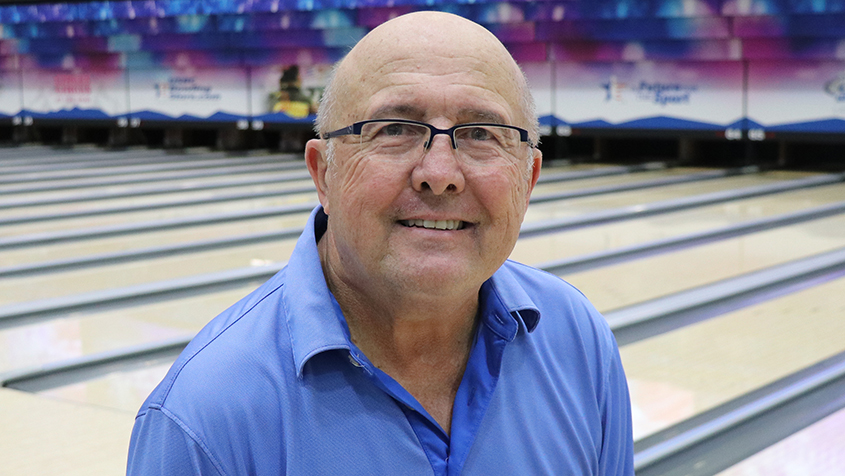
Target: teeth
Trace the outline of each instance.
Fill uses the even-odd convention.
[[[463,229],[463,222],[459,220],[425,220],[417,219],[415,220],[403,220],[402,224],[406,226],[422,227],[428,229],[451,230]]]

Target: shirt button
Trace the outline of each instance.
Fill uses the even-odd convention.
[[[364,366],[359,362],[357,361],[351,353],[348,356],[349,359],[351,363],[355,366],[359,368],[361,368]]]

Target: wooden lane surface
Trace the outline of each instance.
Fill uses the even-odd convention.
[[[124,474],[134,413],[40,396],[8,389],[0,389],[0,458],[3,476],[61,475],[66,476],[103,476]]]
[[[601,312],[608,311],[678,292],[840,248],[845,246],[845,214],[832,217],[714,242],[645,258],[563,276],[569,282],[582,291]]]
[[[285,196],[242,199],[223,202],[127,212],[88,217],[55,219],[51,221],[4,225],[0,231],[0,236],[13,236],[34,233],[109,225],[121,223],[139,222],[183,216],[192,216],[244,209],[252,209],[296,203],[316,203],[317,199],[315,191]],[[138,206],[159,204],[179,200],[211,198],[241,192],[252,192],[294,189],[310,184],[310,180],[301,180],[289,183],[267,184],[200,191],[185,191],[168,194],[159,194],[73,203],[3,209],[0,209],[0,217],[7,218],[21,217],[33,215],[93,210],[122,206]],[[655,177],[678,172],[674,170],[594,178],[568,182],[543,184],[544,189],[552,191],[567,189],[587,188],[595,186],[641,180],[640,176],[647,174]],[[77,193],[82,194],[89,193],[89,189],[79,189]],[[561,169],[553,169],[548,173],[558,173]],[[18,196],[12,196],[12,200],[19,200]],[[187,181],[183,183],[187,186],[193,181]]]
[[[624,346],[620,349],[632,396],[635,438],[640,438],[747,393],[845,350],[845,278],[839,278],[801,291],[717,317],[642,341]]]
[[[309,179],[289,182],[248,184],[203,190],[192,190],[188,184],[179,184],[184,186],[176,188],[171,192],[81,201],[70,201],[66,203],[20,206],[12,206],[8,208],[1,208],[5,204],[12,204],[19,203],[24,199],[17,196],[10,199],[0,201],[0,217],[5,218],[34,216],[99,210],[105,208],[164,204],[175,201],[211,199],[215,197],[236,194],[263,193],[282,193],[289,190],[296,191],[312,185],[313,181]],[[57,199],[63,197],[84,196],[84,192],[77,194],[55,194]],[[33,197],[38,199],[43,197]]]
[[[767,448],[747,459],[721,472],[716,476],[749,476],[766,475],[789,476],[841,476],[845,465],[845,410],[841,410]]]
[[[200,241],[216,238],[220,239],[238,236],[304,226],[308,217],[307,213],[260,218],[231,222],[114,236],[0,251],[0,262],[4,266],[12,266],[51,261],[98,254]]]
[[[548,202],[533,204],[527,211],[525,221],[529,222],[582,215],[613,208],[629,206],[727,190],[764,185],[789,180],[803,178],[814,174],[799,172],[768,172],[757,174],[734,176],[697,182],[691,182],[647,189],[634,190],[604,195],[599,195],[554,202]],[[564,191],[574,189],[563,182]]]
[[[773,195],[757,197],[619,222],[520,239],[511,255],[511,259],[530,264],[536,264],[566,257],[598,252],[730,225],[745,221],[812,208],[845,200],[845,184],[836,184],[828,186],[785,192]]]
[[[256,288],[261,282],[251,282],[223,291],[152,302],[123,308],[117,308],[76,313],[57,319],[31,323],[0,330],[0,373],[20,369],[28,368],[87,355],[185,336],[192,336],[214,317]]]
[[[0,251],[0,263],[6,266],[13,266],[27,263],[54,260],[90,254],[154,246],[202,239],[237,235],[241,230],[245,233],[296,226],[303,226],[306,214],[293,219],[286,217],[256,219],[179,229],[143,233],[26,248]],[[92,217],[88,222],[84,219],[70,220],[59,220],[45,224],[34,224],[4,227],[3,234],[22,233],[34,233],[45,229],[65,229],[75,223],[80,226],[92,226],[95,218],[98,223],[104,220],[131,220],[130,215],[116,217]],[[557,208],[542,204],[545,213],[535,213],[531,211],[542,205],[532,205],[529,209],[529,215],[539,219],[555,216],[557,209],[567,209],[571,201],[559,202]],[[556,247],[555,238],[551,235],[529,239],[530,249],[545,250]],[[199,211],[192,206],[184,209],[160,211],[159,215],[190,215]],[[619,206],[631,201],[631,192],[627,192],[622,200],[610,201],[609,206]],[[541,257],[530,258],[516,255],[515,258],[529,263],[542,261]],[[572,187],[572,183],[565,182],[554,185],[559,190],[566,190]],[[232,206],[256,206],[248,201]],[[221,210],[227,206],[219,203],[211,210]],[[660,217],[652,217],[650,223],[660,223]],[[535,246],[543,242],[552,244],[549,246]],[[631,236],[628,231],[618,236]],[[589,238],[588,243],[596,243],[595,239]],[[156,212],[146,212],[148,217]],[[137,218],[138,214],[128,214]]]
[[[186,206],[162,208],[100,215],[15,224],[4,225],[0,236],[7,237],[23,235],[80,229],[159,220],[185,218],[246,210],[316,202],[317,198],[316,191],[301,194],[272,197],[243,199]]]
[[[7,342],[24,342],[28,339],[37,341],[46,340],[52,342],[51,348],[54,355],[28,355],[29,362],[53,361],[82,354],[131,345],[133,335],[149,336],[153,335],[160,339],[170,337],[199,327],[216,314],[212,302],[207,309],[200,308],[207,299],[192,301],[186,299],[170,309],[159,308],[157,312],[120,319],[106,312],[92,316],[66,319],[68,329],[57,332],[28,325],[21,335],[7,337]],[[125,409],[126,418],[120,420],[124,426],[120,437],[110,438],[117,447],[109,448],[97,448],[99,434],[77,436],[73,442],[64,441],[51,445],[45,445],[40,441],[31,441],[23,447],[15,447],[18,460],[26,472],[19,474],[38,474],[30,469],[34,465],[43,466],[54,458],[62,460],[62,451],[65,447],[84,446],[78,453],[87,457],[96,454],[98,460],[111,458],[119,462],[117,474],[122,472],[132,415],[142,400],[153,386],[161,377],[166,369],[164,365],[127,373],[125,376],[110,376],[70,388],[57,389],[46,392],[53,396],[102,405],[118,406],[113,402],[119,402],[119,406]],[[639,435],[651,424],[652,432],[656,422],[666,424],[667,416],[654,411],[654,408],[671,408],[675,415],[679,415],[677,401],[692,398],[692,412],[700,411],[704,408],[710,408],[722,399],[729,398],[730,391],[714,396],[720,385],[713,386],[714,381],[719,382],[718,376],[723,370],[716,359],[709,364],[714,368],[700,379],[709,382],[710,387],[701,382],[697,388],[694,384],[699,380],[694,378],[692,384],[683,380],[684,374],[698,373],[696,367],[692,366],[684,371],[683,367],[675,372],[676,381],[669,378],[659,379],[650,372],[660,372],[660,365],[649,366],[648,357],[659,355],[660,345],[650,351],[641,351],[631,346],[623,348],[626,369],[631,368],[629,375],[634,396],[645,395],[649,397],[645,400],[635,400],[635,414],[639,415],[637,421]],[[25,424],[36,428],[38,423],[29,421],[31,411],[26,411],[24,404],[13,402],[0,408],[21,409],[15,412],[26,423],[12,422],[8,426]],[[77,462],[83,474],[113,474],[116,472],[98,466],[98,462],[83,461]],[[835,352],[827,346],[818,346],[812,350],[816,353],[796,359],[798,364],[820,360],[819,354],[829,355]],[[669,356],[662,359],[671,363],[675,358],[688,359],[695,357],[685,354],[670,354],[675,347],[691,347],[685,343],[679,344],[664,344],[663,352],[669,352]],[[221,309],[255,287],[250,285],[247,289],[232,290],[232,295],[217,303]],[[720,335],[712,332],[704,333],[703,339],[711,343],[726,340]],[[108,418],[99,419],[91,415],[82,425],[95,428]],[[176,323],[155,317],[165,315],[182,316],[182,321]],[[737,361],[752,367],[758,360],[749,361],[753,356],[744,355]],[[760,336],[753,333],[754,325],[746,325],[745,336],[756,339]],[[821,296],[845,295],[845,288],[832,291],[828,290]],[[731,385],[721,383],[722,387],[731,386],[733,393],[742,392],[741,384],[735,382]],[[760,385],[742,373],[746,378],[746,391]],[[775,366],[773,373],[780,371],[784,375],[790,371],[789,367]],[[817,307],[823,312],[836,304],[820,303]],[[841,333],[835,328],[828,328],[828,333],[840,337],[842,343]],[[727,365],[728,372],[736,366],[735,359],[730,359]],[[759,378],[767,382],[776,379],[777,375],[770,375]],[[149,313],[149,306],[166,306],[175,304],[171,302],[144,306]],[[753,339],[750,345],[744,345],[752,354],[756,347]],[[665,336],[660,336],[634,345],[645,344]],[[14,348],[20,354],[25,345],[20,344]],[[774,336],[771,340],[775,345],[773,349],[777,350],[778,339]],[[133,380],[131,374],[136,372],[144,375]],[[104,331],[102,337],[94,336],[100,329]],[[84,344],[75,336],[85,335]],[[728,332],[738,332],[736,328],[728,326]],[[764,312],[766,318],[771,318],[772,312]],[[709,321],[698,324],[692,327],[707,325]],[[793,332],[789,335],[797,339],[797,332]],[[686,329],[682,329],[666,335],[673,335]],[[4,452],[7,445],[0,445]],[[34,398],[43,398],[43,396],[28,396]],[[86,409],[94,408],[83,404]],[[43,448],[51,448],[46,453]],[[8,365],[18,366],[7,361]],[[668,198],[663,194],[660,199]],[[760,183],[747,182],[752,185]],[[681,410],[686,408],[682,403]],[[48,400],[32,400],[38,402]],[[109,452],[105,456],[102,451]],[[71,460],[65,460],[66,465]],[[664,368],[663,372],[670,372]],[[7,348],[5,344],[1,348]]]
[[[297,239],[286,239],[247,245],[230,247],[192,253],[111,264],[39,275],[2,278],[0,286],[0,306],[12,304],[73,295],[102,290],[118,288],[240,268],[288,261]]]

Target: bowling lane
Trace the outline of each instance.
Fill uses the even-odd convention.
[[[63,160],[54,158],[41,158],[40,160],[14,163],[5,162],[0,166],[5,173],[13,174],[43,173],[49,175],[59,172],[79,171],[83,173],[105,168],[124,167],[134,167],[148,165],[182,163],[189,163],[201,160],[208,160],[212,159],[227,160],[223,152],[206,153],[201,156],[194,155],[186,160],[178,160],[172,156],[168,157],[159,151],[151,151],[155,154],[136,155],[129,153],[116,152],[111,155],[98,156],[90,155],[67,157]]]
[[[841,410],[769,447],[718,474],[717,476],[743,476],[766,475],[793,476],[841,476],[845,465],[845,410]]]
[[[53,179],[41,178],[28,181],[3,183],[0,180],[0,195],[6,195],[39,191],[64,189],[69,190],[84,187],[105,187],[118,184],[141,183],[170,183],[194,178],[207,177],[227,177],[261,173],[277,173],[290,170],[292,165],[285,163],[271,163],[269,164],[257,164],[235,165],[226,167],[204,168],[177,171],[169,170],[130,174],[120,174],[79,178]],[[293,163],[300,172],[306,170]]]
[[[746,221],[812,208],[845,200],[845,184],[836,184],[740,200],[602,225],[525,238],[520,238],[510,258],[529,264],[537,264],[553,260],[629,246],[647,242],[726,226]]]
[[[130,221],[140,221],[158,218],[171,218],[179,216],[226,211],[240,207],[255,208],[271,204],[290,203],[316,202],[316,196],[313,192],[268,199],[259,199],[209,204],[205,206],[185,207],[177,207],[165,209],[116,214],[84,218],[69,219],[14,225],[7,225],[3,227],[2,236],[12,236],[79,228],[86,228]],[[90,204],[77,204],[62,205],[69,207],[90,207]],[[569,168],[564,167],[549,172],[558,172]],[[18,261],[7,260],[6,263],[13,263]],[[568,182],[570,189],[574,182]],[[32,209],[23,209],[28,212]],[[630,174],[636,176],[641,174]],[[296,182],[300,184],[304,182]]]
[[[582,291],[601,312],[619,308],[710,283],[832,250],[845,246],[845,215],[832,217],[714,242],[704,245],[563,276],[569,282]]]
[[[237,194],[264,193],[283,193],[290,191],[302,190],[309,186],[313,188],[311,179],[268,183],[241,184],[218,188],[203,190],[193,190],[189,187],[175,187],[172,191],[165,193],[154,193],[146,195],[135,195],[123,197],[97,199],[88,201],[75,201],[74,197],[90,193],[86,190],[80,190],[72,194],[66,193],[59,195],[54,195],[56,199],[66,198],[65,202],[41,205],[19,206],[3,209],[3,205],[23,201],[17,197],[10,200],[0,200],[0,219],[15,217],[23,217],[52,214],[75,213],[117,207],[123,207],[164,204],[177,201],[212,199],[216,197]],[[50,198],[33,197],[34,200]],[[131,193],[131,188],[126,190]]]
[[[180,207],[171,207],[153,210],[128,212],[88,217],[62,219],[40,222],[3,226],[0,236],[14,236],[35,233],[113,225],[119,223],[138,222],[215,213],[299,203],[316,203],[316,191],[307,193],[267,198],[253,198]],[[6,210],[2,211],[4,216],[18,216],[37,213],[59,212],[63,210],[74,210],[95,209],[123,204],[160,203],[174,198],[161,195],[154,195],[149,197],[133,197],[124,199],[106,200],[94,202],[76,203]],[[207,196],[215,196],[223,192],[217,190],[195,193]],[[283,188],[308,184],[309,180],[305,179]]]
[[[230,186],[201,190],[194,189],[232,181],[230,177],[210,177],[202,179],[192,179],[164,186],[172,190],[167,193],[158,193],[147,195],[140,195],[145,190],[160,190],[163,186],[143,184],[84,188],[71,191],[62,190],[58,191],[22,193],[0,198],[0,217],[28,216],[42,214],[53,214],[143,204],[157,204],[171,201],[210,198],[225,194],[270,192],[277,190],[281,192],[298,189],[309,186],[313,187],[313,182],[308,177],[293,181],[289,181],[289,177],[302,175],[303,169],[292,173],[278,173],[273,175],[278,178],[278,182],[268,181],[268,174],[256,174],[236,178],[238,183]],[[571,181],[574,187],[581,188],[606,185],[611,185],[666,176],[668,172],[662,171],[649,172]],[[6,206],[26,201],[55,199],[68,198],[62,203],[8,208],[2,209]],[[100,199],[81,202],[72,200],[77,197],[89,195],[102,195],[107,193],[120,194],[132,194],[132,196]],[[557,174],[562,172],[576,170],[567,166],[543,170],[547,174]],[[540,184],[537,189],[559,190],[560,186],[554,183]],[[668,175],[680,175],[691,172],[693,168],[669,172]],[[252,184],[248,183],[250,179],[261,183]]]
[[[256,233],[263,233],[305,226],[309,213],[303,213],[213,224],[108,237],[14,249],[0,250],[0,266],[16,266],[32,263],[38,263],[91,255],[162,246],[173,244],[182,244],[213,239],[220,239]]]
[[[172,207],[76,218],[58,219],[47,221],[3,226],[0,232],[0,236],[7,237],[31,234],[109,226],[123,224],[175,219],[259,209],[264,208],[317,202],[317,195],[316,191],[304,193],[263,198],[242,199],[188,206]]]
[[[614,175],[580,179],[571,181],[538,183],[533,190],[532,196],[541,196],[545,194],[607,186],[624,185],[644,181],[660,179],[670,177],[674,177],[715,170],[713,169],[682,167],[661,169]],[[561,170],[552,169],[548,170],[544,167],[541,172],[546,175],[558,174]]]
[[[286,173],[254,174],[236,177],[219,176],[184,180],[175,183],[153,184],[132,184],[81,188],[69,191],[63,190],[22,193],[0,197],[0,217],[26,216],[37,214],[72,212],[146,203],[156,204],[170,201],[209,198],[225,194],[271,191],[275,190],[284,191],[303,188],[310,185],[313,189],[313,183],[307,175],[301,179],[290,181],[291,177],[301,177],[305,171],[304,169]],[[64,198],[64,202],[44,205],[14,206],[20,202],[43,200],[60,200]],[[555,174],[575,170],[570,166],[559,167],[543,171],[547,174]],[[95,200],[77,201],[76,197],[99,196],[103,197]],[[110,198],[106,194],[131,194],[131,196]],[[621,181],[621,177],[608,177],[615,183]],[[586,184],[592,186],[593,180],[600,180],[596,184],[601,184],[600,179],[591,179]],[[156,191],[152,194],[143,195],[144,190]],[[230,186],[219,186],[232,181],[237,182]],[[162,193],[161,189],[168,189],[167,193]],[[628,174],[633,178],[639,174]],[[271,181],[277,177],[278,182]]]
[[[215,316],[259,286],[261,282],[255,281],[228,290],[97,312],[90,311],[74,313],[69,316],[0,330],[0,373],[11,370],[25,368],[101,352],[179,337],[191,337]]]
[[[132,174],[155,173],[166,171],[173,171],[224,168],[233,166],[278,164],[284,160],[277,157],[267,156],[238,156],[226,157],[224,152],[207,152],[146,161],[139,163],[132,159],[122,160],[119,156],[112,160],[108,160],[94,166],[85,168],[54,166],[41,167],[37,166],[17,168],[17,173],[14,168],[6,169],[9,173],[0,178],[0,183],[15,183],[34,182],[46,180],[63,180],[81,178],[117,176]]]
[[[845,350],[845,320],[840,319],[845,308],[845,278],[799,292],[620,348],[632,396],[635,439],[639,439]],[[170,364],[170,360],[152,362],[149,366],[111,373],[100,378],[42,392],[51,396],[135,412],[146,396],[161,379]],[[80,333],[89,338],[85,345],[101,350],[109,348],[107,337],[97,339],[99,320],[75,320],[66,324],[68,331],[33,329],[28,334],[50,335],[54,348],[65,348],[64,358],[80,355]],[[154,327],[160,340],[179,335],[180,330],[162,330],[144,321],[132,321],[132,329]],[[42,350],[40,355],[21,342],[28,355],[26,360],[47,362],[61,359]],[[114,330],[126,344],[142,342],[120,328]],[[124,324],[104,318],[110,329]],[[189,306],[184,317],[196,316]],[[28,343],[37,339],[30,336]]]
[[[526,213],[525,221],[529,222],[581,215],[601,211],[606,209],[629,206],[679,198],[740,188],[758,186],[789,180],[803,178],[814,174],[799,172],[765,172],[765,173],[737,176],[637,190],[567,200],[556,202],[549,202],[533,204]],[[558,190],[573,190],[573,185],[562,182]]]
[[[66,189],[33,191],[26,187],[22,187],[18,193],[0,197],[0,206],[7,202],[62,198],[70,195],[115,194],[134,192],[149,189],[171,188],[174,192],[189,192],[195,188],[235,181],[245,184],[255,180],[266,184],[268,178],[278,177],[280,181],[288,179],[292,176],[300,176],[307,171],[303,162],[302,167],[285,171],[264,171],[251,173],[243,172],[233,176],[225,174],[202,177],[178,178],[179,172],[171,173],[176,179],[172,181],[166,180],[161,183],[137,183],[117,184],[106,181],[106,183],[68,190]],[[579,166],[557,165],[541,171],[544,175],[554,173],[600,168],[595,166]],[[309,177],[302,177],[303,182],[312,183]]]
[[[0,456],[3,476],[43,476],[50,475],[73,476],[100,476],[125,474],[128,449],[135,412],[120,412],[111,409],[53,399],[5,388],[0,390]]]
[[[168,360],[151,362],[141,368],[112,372],[98,378],[66,386],[38,392],[39,395],[70,401],[96,405],[129,412],[137,412],[146,398],[158,383],[162,381],[173,362],[173,358]]]
[[[631,392],[635,439],[641,438],[756,389],[845,350],[845,277],[831,281],[648,339],[624,346],[620,350]]]
[[[246,183],[254,181],[264,181],[268,177],[276,177],[280,179],[294,175],[302,175],[304,169],[296,171],[260,171],[231,175],[226,174],[168,180],[163,180],[159,182],[125,183],[107,181],[98,185],[87,185],[83,184],[78,187],[72,188],[43,189],[40,183],[31,187],[23,187],[15,192],[0,195],[0,205],[10,202],[51,199],[90,194],[117,194],[149,189],[171,188],[175,193],[182,190],[189,191],[194,188],[235,181]],[[302,180],[311,181],[306,176]]]
[[[32,276],[4,278],[0,294],[0,306],[16,303],[123,287],[227,270],[287,261],[296,243],[296,239],[290,239],[249,245],[224,248],[201,252],[156,258]]]
[[[235,200],[219,203],[113,214],[80,218],[73,218],[15,225],[4,225],[1,236],[13,236],[34,233],[102,226],[124,223],[209,214],[219,212],[275,206],[294,203],[315,202],[317,193],[309,193],[281,197]],[[560,216],[559,210],[574,210],[584,205],[585,201],[598,201],[608,207],[637,200],[641,203],[665,198],[670,196],[677,197],[728,189],[784,179],[775,177],[775,174],[764,174],[751,177],[736,177],[636,191],[558,202],[538,204],[531,207],[526,217],[526,221]],[[570,190],[574,189],[571,183],[558,184],[560,190]],[[590,205],[591,210],[596,210],[596,206]]]
[[[712,243],[705,245],[569,275],[564,277],[584,292],[600,310],[608,310],[807,256],[845,246],[845,214]],[[0,296],[0,305],[125,286],[260,264],[288,260],[296,239],[279,241],[200,252],[35,276],[5,278]],[[684,263],[684,269],[695,269],[695,273],[667,271],[676,269],[679,262]],[[609,280],[608,275],[616,277]]]

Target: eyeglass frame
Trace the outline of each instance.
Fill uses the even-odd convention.
[[[529,137],[529,132],[525,129],[512,125],[493,123],[473,123],[457,124],[447,129],[441,129],[427,123],[418,121],[403,119],[395,119],[387,118],[385,119],[375,119],[356,122],[348,126],[328,133],[321,134],[321,139],[328,139],[348,135],[361,135],[363,126],[370,123],[377,123],[381,122],[390,123],[399,123],[415,125],[427,127],[430,132],[429,138],[424,145],[424,150],[429,150],[436,135],[443,134],[447,135],[450,139],[453,150],[458,149],[454,133],[458,128],[471,127],[475,126],[480,127],[486,126],[495,127],[501,127],[517,131],[520,135],[520,142],[526,142],[532,149],[537,147]]]

